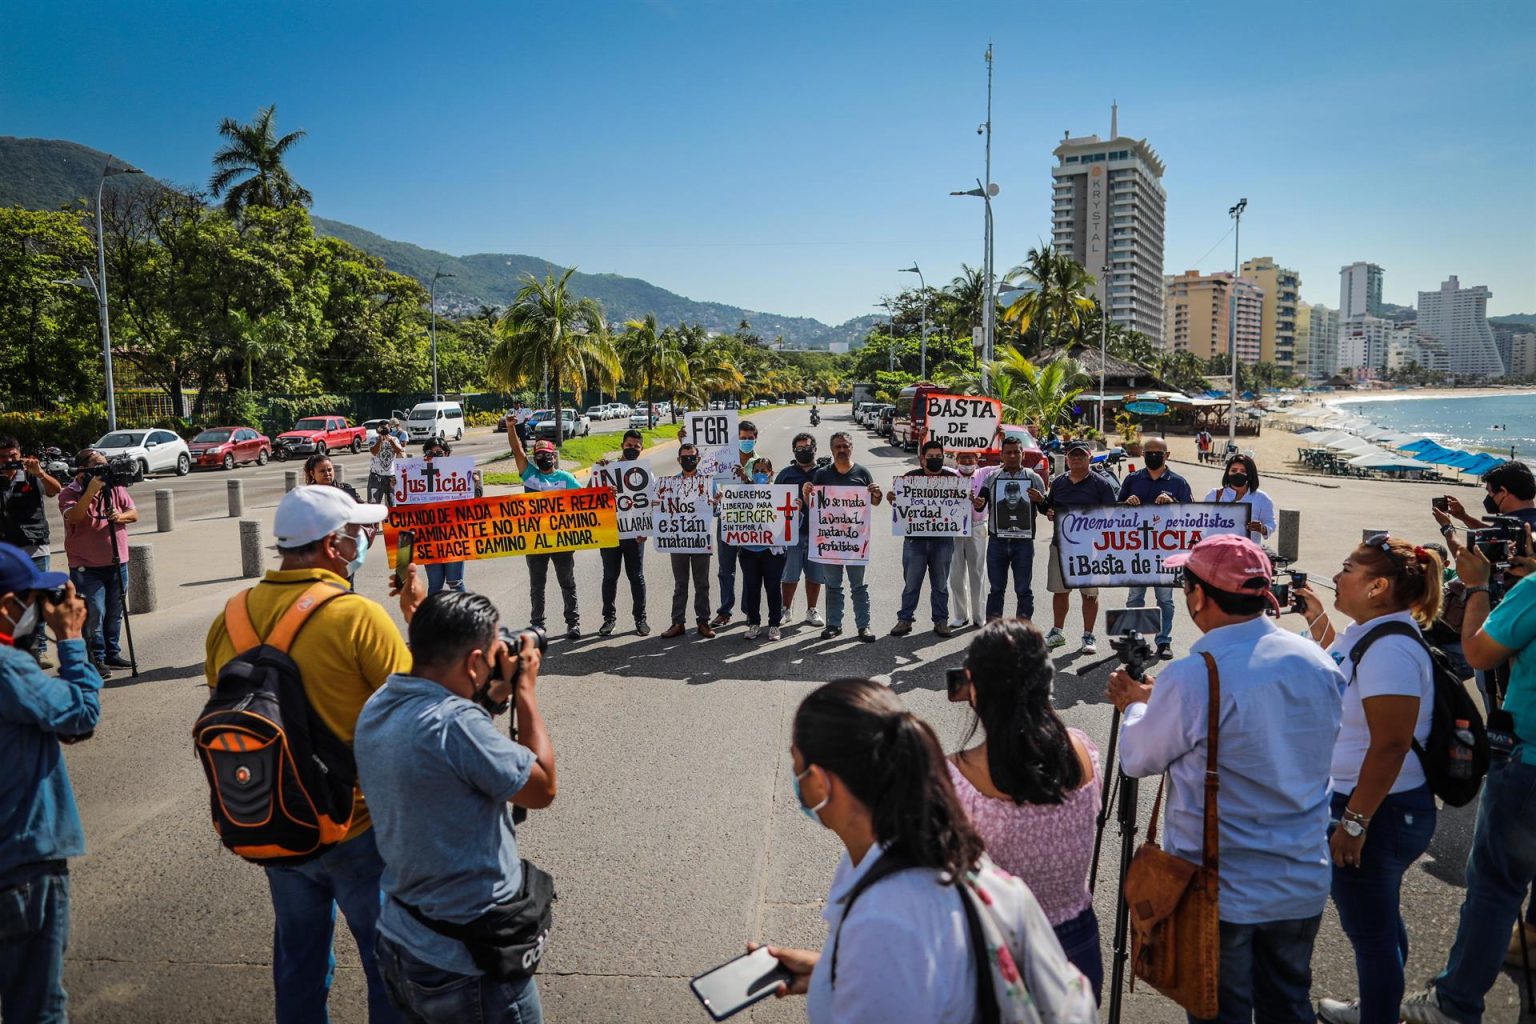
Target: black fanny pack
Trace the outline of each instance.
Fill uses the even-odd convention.
[[[522,884],[516,898],[495,906],[471,922],[458,924],[430,918],[415,907],[395,897],[396,902],[420,923],[437,933],[463,943],[477,967],[490,977],[504,981],[529,977],[536,972],[545,950],[552,926],[552,903],[557,898],[552,877],[524,858],[522,864]]]

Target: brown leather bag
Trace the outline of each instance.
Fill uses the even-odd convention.
[[[1209,701],[1202,864],[1196,864],[1162,850],[1155,839],[1163,791],[1162,781],[1154,804],[1147,839],[1133,859],[1123,884],[1132,932],[1133,982],[1138,977],[1200,1019],[1217,1017],[1220,967],[1218,839],[1218,802],[1219,780],[1217,768],[1220,683],[1217,668],[1211,654],[1201,653],[1207,664]]]

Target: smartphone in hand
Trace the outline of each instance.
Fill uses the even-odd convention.
[[[690,987],[714,1021],[721,1021],[773,994],[780,984],[789,985],[794,978],[791,973],[763,946],[690,980]]]
[[[1449,514],[1449,500],[1448,496],[1432,497],[1432,509]]]
[[[395,570],[392,576],[392,583],[396,590],[403,589],[405,580],[408,574],[408,567],[414,560],[415,530],[402,530],[398,536],[395,559]]]

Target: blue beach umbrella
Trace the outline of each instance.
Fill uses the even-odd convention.
[[[1438,442],[1426,437],[1407,444],[1397,446],[1399,450],[1407,451],[1420,452],[1428,450],[1441,449],[1442,447]]]

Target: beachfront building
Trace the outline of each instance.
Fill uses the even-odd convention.
[[[1507,376],[1514,379],[1523,380],[1536,378],[1536,333],[1521,333],[1512,335],[1510,343],[1510,359],[1507,365]]]
[[[1262,329],[1265,292],[1258,284],[1245,278],[1239,278],[1235,288],[1236,329],[1235,346],[1237,359],[1244,364],[1252,365],[1262,360]]]
[[[1340,269],[1340,299],[1339,316],[1341,321],[1360,315],[1380,316],[1382,312],[1382,282],[1384,271],[1379,265],[1366,262],[1356,262]]]
[[[1277,266],[1272,256],[1246,260],[1241,265],[1241,277],[1257,286],[1262,293],[1259,360],[1274,363],[1287,372],[1296,372],[1296,344],[1300,280],[1298,272]]]
[[[1338,372],[1341,367],[1339,348],[1339,316],[1337,311],[1320,304],[1310,305],[1308,312],[1308,370],[1311,377],[1317,379],[1326,379]]]
[[[1361,368],[1379,372],[1387,369],[1388,343],[1393,331],[1399,326],[1395,321],[1366,314],[1362,314],[1347,318],[1340,317],[1339,334],[1339,370]]]
[[[1229,271],[1203,275],[1194,269],[1166,278],[1164,345],[1171,351],[1189,351],[1204,361],[1227,353],[1231,344],[1232,276]],[[1236,348],[1238,359],[1251,365],[1259,360],[1262,350],[1263,290],[1253,282],[1241,278],[1237,288],[1237,327]]]
[[[1166,167],[1146,141],[1119,136],[1116,109],[1112,108],[1110,137],[1066,135],[1054,152],[1058,162],[1053,169],[1053,244],[1062,255],[1070,256],[1099,281],[1095,290],[1113,322],[1141,332],[1161,347],[1164,343],[1163,280],[1164,214],[1167,196],[1160,181]]]
[[[1415,367],[1433,371],[1448,372],[1450,367],[1449,353],[1436,339],[1423,333],[1413,324],[1395,326],[1387,335],[1385,370],[1392,371]]]
[[[1487,301],[1492,295],[1484,285],[1461,288],[1457,276],[1453,275],[1436,291],[1418,292],[1418,325],[1421,330],[1437,339],[1450,355],[1450,372],[1459,376],[1496,378],[1504,375],[1505,368],[1496,346],[1486,314]]]
[[[1298,298],[1296,320],[1295,346],[1292,372],[1304,381],[1308,378],[1310,371],[1311,347],[1310,341],[1311,313],[1311,305]]]

